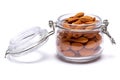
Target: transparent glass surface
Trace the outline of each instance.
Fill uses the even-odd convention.
[[[47,30],[43,29],[42,29],[39,27],[36,27],[32,28],[24,32],[17,36],[12,39],[11,39],[10,43],[8,47],[8,50],[6,52],[6,57],[10,60],[12,60],[20,62],[29,62],[27,63],[32,62],[34,62],[41,58],[36,57],[38,56],[34,57],[31,57],[29,56],[33,54],[31,53],[38,55],[35,51],[36,50],[42,46],[48,39],[48,34]]]
[[[88,62],[96,59],[99,58],[103,50],[103,45],[102,47],[103,41],[103,37],[100,26],[101,26],[101,20],[98,16],[92,15],[88,15],[94,17],[95,17],[97,22],[90,24],[92,23],[86,24],[70,24],[63,21],[65,20],[71,16],[75,15],[73,14],[67,14],[60,16],[58,19],[57,25],[58,27],[56,40],[57,50],[57,54],[59,58],[66,61],[75,62]]]

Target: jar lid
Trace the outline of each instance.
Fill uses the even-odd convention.
[[[28,30],[25,30],[27,31],[21,33],[21,34],[10,40],[10,43],[6,52],[5,57],[9,59],[19,57],[24,55],[28,53],[30,53],[41,47],[44,43],[46,43],[50,35],[54,34],[55,30],[53,23],[53,21],[49,21],[49,26],[53,28],[53,30],[49,32],[45,29],[41,29],[40,27],[34,27]],[[29,62],[28,60],[27,62]]]

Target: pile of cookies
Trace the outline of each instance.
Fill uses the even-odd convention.
[[[91,28],[87,28],[90,27],[91,26],[82,26],[82,28],[77,28],[81,26],[78,26],[74,28],[74,29],[78,29],[78,30],[82,29],[85,30],[84,32],[73,31],[67,30],[58,30],[57,39],[57,48],[60,53],[65,56],[70,57],[84,57],[91,56],[98,53],[99,50],[100,52],[101,46],[100,48],[102,41],[102,37],[99,31],[86,31],[87,30],[85,29],[89,30],[94,28],[93,27]],[[76,15],[66,19],[64,21],[63,27],[65,27],[66,29],[66,24],[84,24],[82,23],[86,24],[95,23],[96,21],[95,17],[88,16],[84,16],[84,12],[83,14],[82,12],[77,14]],[[73,29],[73,27],[72,25],[72,27],[69,25],[67,25],[67,29],[68,28]],[[95,29],[95,26],[94,27]]]
[[[95,17],[87,16],[87,15],[84,15],[84,13],[83,12],[81,12],[74,15],[75,15],[65,19],[65,20],[63,20],[63,26],[64,28],[69,28],[69,29],[82,29],[82,30],[90,30],[95,28],[95,24],[98,22],[98,20],[97,21]],[[89,25],[89,24],[92,24],[92,25]],[[78,25],[76,26],[76,25]],[[86,26],[87,25],[87,26]],[[88,26],[89,25],[89,26]]]

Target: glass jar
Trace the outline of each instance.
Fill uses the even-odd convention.
[[[38,58],[32,61],[30,56],[32,52],[34,55],[34,52],[40,47],[46,42],[47,42],[48,38],[55,33],[56,29],[55,26],[58,27],[56,39],[57,50],[57,54],[60,59],[73,62],[86,62],[94,60],[100,57],[103,50],[103,33],[107,35],[110,39],[112,43],[115,43],[114,39],[111,36],[107,30],[108,22],[109,21],[105,20],[102,22],[101,18],[95,15],[90,15],[84,16],[83,13],[80,13],[75,16],[82,16],[83,16],[81,21],[85,22],[84,23],[84,24],[79,23],[78,25],[79,21],[72,24],[71,21],[77,20],[75,19],[77,18],[73,19],[73,16],[76,14],[66,14],[59,17],[56,23],[50,20],[49,23],[49,27],[53,29],[50,31],[48,31],[39,27],[35,27],[28,30],[22,33],[11,40],[5,55],[5,57],[16,62],[29,63],[37,62],[41,59]],[[22,55],[28,55],[23,59]],[[86,23],[84,18],[88,18],[86,19],[87,21],[87,23]],[[66,23],[66,21],[67,20],[71,23]],[[92,20],[93,22],[91,23],[90,21],[87,20]],[[69,19],[70,18],[70,21]],[[72,20],[71,19],[72,18]]]
[[[65,22],[66,19],[70,17],[76,15],[74,14],[66,14],[61,16],[58,19],[57,23],[57,27],[58,27],[56,40],[57,52],[58,57],[63,60],[73,62],[86,62],[94,60],[99,58],[100,57],[103,50],[103,33],[107,34],[112,40],[113,44],[114,42],[114,41],[109,34],[110,33],[106,33],[107,31],[107,27],[104,26],[100,17],[95,15],[86,15],[89,16],[96,18],[96,22],[92,23],[80,24],[69,24]],[[105,25],[107,26],[108,24],[106,23]],[[107,22],[106,19],[105,21]]]

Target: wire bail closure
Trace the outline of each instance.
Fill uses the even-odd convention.
[[[51,30],[46,37],[48,37],[54,34],[55,32],[55,26],[53,21],[51,20],[49,20],[49,27],[52,28],[52,32]]]
[[[101,26],[102,32],[108,36],[109,37],[112,44],[116,44],[115,40],[114,39],[110,34],[107,29],[107,28],[109,24],[108,20],[103,20],[103,24]]]

